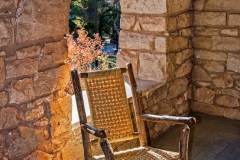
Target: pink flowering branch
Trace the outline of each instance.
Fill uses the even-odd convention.
[[[80,28],[82,29],[77,30],[78,36],[78,38],[74,39],[74,37],[70,34],[67,35],[68,54],[68,58],[66,61],[66,63],[68,63],[71,70],[76,69],[80,72],[86,71],[89,70],[91,63],[95,60],[96,60],[99,55],[101,55],[103,46],[102,47],[101,40],[98,34],[96,34],[95,33],[94,38],[87,37],[87,32],[84,28]]]

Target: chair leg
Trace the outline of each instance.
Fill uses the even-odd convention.
[[[104,138],[101,138],[100,141],[100,145],[104,153],[106,160],[115,160],[113,151],[109,142],[108,139]]]
[[[181,130],[181,133],[179,147],[180,159],[183,160],[188,160],[188,145],[189,139],[190,129],[188,125],[184,125]]]

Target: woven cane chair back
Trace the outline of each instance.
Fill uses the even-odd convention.
[[[114,142],[123,140],[133,139],[133,126],[131,118],[130,111],[127,100],[126,92],[124,83],[123,74],[121,69],[115,69],[111,70],[93,72],[89,72],[87,78],[84,78],[85,85],[88,97],[91,117],[91,122],[93,126],[104,129],[107,133],[107,137],[110,142]]]

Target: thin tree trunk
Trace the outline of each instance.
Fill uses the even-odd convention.
[[[98,23],[97,20],[98,22],[98,17],[97,4],[97,0],[94,0],[94,17],[95,29],[95,33],[99,32],[98,31]]]

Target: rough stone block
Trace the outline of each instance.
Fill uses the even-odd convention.
[[[198,88],[198,89],[194,91],[194,100],[200,102],[201,102],[209,104],[213,104],[213,100],[215,96],[215,91],[211,89],[205,88]]]
[[[166,55],[155,54],[145,53],[140,53],[139,56],[139,60],[140,66],[139,70],[138,75],[140,79],[150,80],[164,82],[166,81]]]
[[[176,78],[182,77],[190,73],[192,69],[192,62],[189,60],[187,61],[183,64],[182,64],[178,70],[176,72]]]
[[[7,68],[7,78],[19,77],[20,76],[29,75],[37,72],[38,70],[38,58],[33,58],[35,59],[27,58],[29,59],[18,60],[11,62],[7,63],[6,70]]]
[[[221,76],[213,80],[214,85],[217,87],[222,88],[228,88],[233,86],[233,80],[231,75],[225,75]]]
[[[0,57],[6,56],[6,55],[5,51],[0,51]]]
[[[225,53],[219,52],[215,52],[200,50],[195,50],[195,55],[197,59],[211,60],[218,61],[226,61],[227,59],[227,54]]]
[[[192,29],[188,28],[186,29],[182,29],[178,31],[179,35],[185,37],[189,37],[193,35],[192,32],[193,34]]]
[[[71,130],[71,115],[72,117],[71,110],[71,96],[65,96],[65,97],[57,99],[57,100],[50,103],[51,119],[50,124],[51,122],[51,131],[53,139],[54,139],[60,135],[60,134],[65,133]]]
[[[173,115],[175,113],[175,109],[170,100],[164,100],[160,102],[159,101],[156,105],[156,108],[158,108],[154,114],[165,115]]]
[[[137,20],[133,28],[134,31],[141,31],[141,28],[139,20]]]
[[[9,159],[22,159],[30,154],[36,150],[38,146],[38,141],[34,134],[34,129],[28,128],[24,126],[22,126],[15,130],[9,134],[7,139],[7,143],[10,144],[8,150],[10,154],[9,155]]]
[[[35,91],[36,96],[40,96],[44,94],[50,93],[52,91],[53,87],[53,83],[55,83],[54,81],[55,75],[55,71],[53,68],[52,70],[48,70],[44,72],[40,72],[34,75],[34,83],[33,81],[34,85]]]
[[[225,69],[224,63],[215,61],[204,61],[203,64],[203,68],[208,71],[211,72],[224,72],[224,67]]]
[[[220,96],[222,97],[218,97],[216,100],[216,103],[220,105],[222,105],[228,107],[239,107],[239,105],[238,98],[233,97],[229,96]]]
[[[194,25],[201,26],[221,26],[226,25],[226,12],[196,12],[194,15]]]
[[[240,120],[240,113],[238,108],[226,108],[224,111],[224,117],[236,120]]]
[[[187,91],[187,92],[184,93],[184,98],[185,100],[189,100],[193,99],[193,86],[191,82],[189,86],[189,87]]]
[[[189,13],[186,13],[179,15],[177,19],[177,27],[180,28],[185,28],[190,26],[191,24],[191,17]]]
[[[239,66],[240,62],[240,55],[238,54],[234,54],[230,53],[228,56],[227,63],[227,70],[233,71],[239,73],[240,73],[240,64]]]
[[[210,49],[215,50],[231,51],[240,51],[240,38],[230,37],[216,37],[215,35],[212,39],[212,48]]]
[[[171,17],[167,18],[167,29],[168,31],[172,31],[177,29],[177,20],[176,16]]]
[[[157,17],[153,16],[155,17],[143,16],[145,17],[140,17],[138,18],[140,25],[144,31],[150,31],[159,32],[166,31],[167,28],[166,23],[166,18],[164,17]]]
[[[120,23],[121,29],[130,29],[135,23],[135,16],[133,15],[122,14],[121,16]]]
[[[167,47],[167,38],[165,37],[156,37],[155,40],[155,48],[157,52],[159,52],[166,53],[168,45]]]
[[[41,47],[39,46],[31,46],[33,47],[24,48],[17,51],[16,50],[17,57],[18,59],[22,59],[32,57],[38,56],[40,55]]]
[[[14,24],[12,19],[0,19],[0,47],[8,45],[12,45],[13,44],[14,36]]]
[[[194,66],[192,73],[192,80],[195,81],[207,81],[205,82],[211,81],[211,79],[204,69],[203,69],[199,66]]]
[[[167,11],[167,7],[166,0],[132,0],[131,1],[127,0],[122,0],[120,1],[121,5],[121,11],[124,13],[134,13],[143,14],[141,13],[150,14],[159,14],[166,13]]]
[[[185,102],[185,100],[184,96],[180,96],[171,100],[172,102],[175,107],[175,108],[179,105]]]
[[[205,1],[206,0],[197,0],[193,2],[194,4],[194,9],[198,11],[202,11],[204,7]]]
[[[210,115],[221,116],[219,117],[223,116],[224,110],[224,109],[225,108],[214,105],[202,103],[194,101],[193,101],[190,106],[191,111],[198,113],[201,113]]]
[[[230,74],[234,74],[232,76],[232,78],[237,80],[240,79],[240,74],[235,74],[231,72],[230,73]]]
[[[191,9],[191,0],[166,0],[167,4],[167,12],[171,14],[176,13],[183,12],[181,11],[186,11],[190,9]]]
[[[120,67],[126,68],[126,64],[131,62],[132,64],[135,78],[138,78],[138,66],[139,60],[138,53],[133,51],[127,52],[128,51],[123,51],[123,50],[119,52],[118,52],[116,64],[117,67],[122,68]]]
[[[222,36],[223,35],[234,36],[238,36],[238,29],[224,29],[222,30],[221,31]]]
[[[35,122],[34,121],[34,126],[39,127],[46,127],[49,123],[49,119],[45,117],[41,119]]]
[[[209,74],[211,78],[217,78],[218,76],[218,75],[214,73],[211,73]]]
[[[240,86],[240,81],[238,81],[240,80],[236,81],[236,84],[239,88]]]
[[[176,64],[180,65],[181,64],[187,59],[191,57],[193,54],[192,50],[190,49],[188,49],[177,53],[176,56]]]
[[[166,71],[167,75],[167,81],[173,81],[175,78],[176,65],[175,64],[176,58],[175,53],[170,53],[172,54],[167,54],[167,73]]]
[[[229,18],[228,24],[231,26],[240,26],[240,14],[231,14],[230,13]]]
[[[25,78],[27,79],[19,80],[15,85],[11,85],[9,89],[9,103],[15,104],[19,104],[33,99],[35,98],[35,95],[33,87],[33,83],[31,78]]]
[[[70,80],[69,68],[68,65],[64,65],[56,69],[55,75],[54,79],[55,77],[53,88],[53,90],[58,90],[62,89],[63,90],[67,87],[68,83]]]
[[[194,34],[196,36],[219,36],[220,29],[219,28],[215,28],[203,27],[195,27]]]
[[[154,37],[150,35],[142,34],[138,33],[134,33],[123,31],[120,34],[119,42],[122,49],[142,49],[151,50],[152,48],[151,44],[154,42]]]
[[[0,92],[0,108],[5,106],[8,102],[8,93],[6,92]]]
[[[189,101],[188,103],[187,101],[177,106],[176,109],[179,115],[184,115],[188,113],[189,111]]]
[[[48,70],[44,72],[40,72],[34,75],[34,79],[33,84],[34,84],[35,92],[36,96],[39,96],[50,93],[59,89],[64,89],[67,85],[69,81],[70,77],[69,73],[68,75],[69,69],[67,65],[55,69],[49,70]],[[64,75],[66,76],[63,76]]]
[[[4,58],[0,57],[0,76],[1,74],[0,79],[0,89],[4,87],[5,83],[5,67]]]
[[[199,81],[195,82],[198,83],[196,84],[202,87],[207,87],[211,85],[211,82],[197,82]]]
[[[205,9],[207,10],[220,11],[224,11],[239,12],[240,8],[239,10],[240,6],[240,0],[208,0],[207,2],[206,0]]]
[[[62,155],[63,159],[77,159],[81,160],[79,159],[84,159],[83,150],[82,143],[77,142],[76,139],[81,137],[79,136],[80,137],[75,137],[70,139],[65,146],[62,151]]]
[[[39,150],[40,150],[46,153],[52,153],[54,151],[54,147],[57,147],[55,146],[54,146],[53,142],[49,141],[50,140],[46,140],[44,141],[40,143],[39,142],[38,149]],[[60,141],[59,143],[61,143]]]
[[[167,39],[167,48],[168,46],[167,51],[169,52],[181,50],[189,48],[188,47],[188,45],[189,39],[184,37],[171,37]]]
[[[52,101],[53,101],[55,97],[52,96],[54,95],[49,95],[51,96],[46,96],[43,98],[37,99],[37,100],[27,104],[26,108],[29,110],[31,110],[35,108],[37,108],[35,107],[40,105],[38,104],[47,104]]]
[[[194,48],[203,49],[210,49],[211,47],[212,42],[212,38],[206,37],[194,37],[192,40],[193,46]]]
[[[53,156],[50,154],[37,150],[35,151],[23,159],[26,160],[32,160],[30,159],[39,160],[49,160],[53,159]]]
[[[35,131],[35,135],[38,140],[39,144],[40,143],[48,139],[50,135],[48,130],[47,127],[43,127],[41,128],[36,128]]]
[[[68,29],[69,7],[69,2],[64,0],[54,0],[54,2],[50,1],[36,1],[38,2],[30,1],[26,1],[22,2],[21,10],[19,9],[21,12],[17,18],[17,39],[16,39],[18,43],[21,43],[29,41],[33,41],[44,38],[49,37],[53,37],[62,36],[67,33],[68,33]],[[47,15],[48,16],[43,16],[43,15]]]
[[[232,89],[221,89],[220,94],[228,95],[233,97],[240,98],[240,91]]]
[[[18,117],[18,112],[15,108],[11,107],[6,107],[8,108],[4,108],[0,109],[0,129],[8,129],[14,126],[17,126],[19,123],[19,121],[17,117]]]
[[[157,89],[152,91],[147,94],[146,93],[147,100],[147,104],[149,107],[151,103],[156,104],[161,101],[165,99],[166,99],[168,90],[165,84],[164,86],[162,86],[158,88]],[[148,108],[151,109],[152,109],[152,113],[157,113],[158,107],[157,108],[151,107]]]
[[[2,148],[0,156],[0,158],[3,158],[3,155],[4,153],[7,149],[5,149],[7,148],[3,149],[6,145],[5,139],[6,141],[6,136],[1,133],[0,136],[0,147]],[[5,150],[5,151],[4,151],[4,150]]]
[[[45,105],[40,105],[34,109],[30,111],[27,111],[25,114],[25,119],[28,121],[32,121],[37,120],[43,117],[45,113],[44,106]]]
[[[186,91],[187,91],[189,84],[189,82],[187,78],[183,79],[176,79],[170,87],[169,90],[168,98],[172,98],[176,97],[181,94],[185,92]]]
[[[62,40],[58,42],[53,43],[49,43],[45,44],[45,45],[42,56],[40,56],[40,58],[39,62],[40,68],[51,67],[60,63],[63,63],[64,61],[67,57],[67,47],[66,40],[62,39],[64,40]]]
[[[14,3],[13,0],[1,0],[0,3],[0,11],[2,9],[11,7],[13,4]]]

